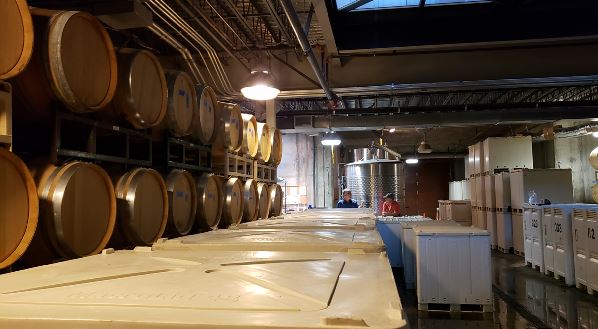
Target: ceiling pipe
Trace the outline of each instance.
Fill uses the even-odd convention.
[[[554,138],[558,139],[563,138],[576,138],[586,136],[595,132],[598,132],[598,123],[587,123],[589,124],[584,124],[572,127],[566,128],[562,128],[554,132]],[[547,140],[542,134],[533,138],[533,141],[542,141]]]
[[[338,99],[329,86],[317,61],[310,44],[304,32],[291,0],[280,0],[284,11],[298,40],[303,52],[314,72],[318,81],[331,105],[334,107]]]

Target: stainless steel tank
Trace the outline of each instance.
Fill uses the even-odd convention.
[[[373,159],[371,160],[361,161],[347,164],[345,167],[347,188],[352,191],[353,198],[360,204],[363,202],[366,207],[374,209],[377,214],[381,213],[383,201],[383,196],[387,193],[394,193],[396,202],[399,202],[402,208],[404,207],[404,192],[405,188],[404,177],[404,165],[400,161],[384,159]]]

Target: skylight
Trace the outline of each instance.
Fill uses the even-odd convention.
[[[366,10],[391,9],[396,8],[415,7],[420,6],[421,2],[420,0],[336,0],[337,7],[339,11]],[[425,6],[444,5],[448,5],[467,4],[474,3],[489,2],[489,0],[427,0],[423,3]]]

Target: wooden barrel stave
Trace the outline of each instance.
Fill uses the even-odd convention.
[[[198,209],[196,219],[196,225],[201,231],[217,229],[222,215],[222,211],[223,197],[221,187],[221,182],[212,174],[204,173],[197,180],[196,185],[198,201],[197,204]]]
[[[218,119],[219,117],[217,99],[215,93],[211,87],[207,86],[196,86],[196,93],[198,98],[197,103],[198,104],[197,109],[198,113],[195,117],[194,125],[192,136],[206,146],[214,141],[218,126]]]
[[[259,196],[257,188],[257,182],[252,179],[248,179],[245,183],[243,187],[243,215],[242,220],[246,222],[254,221],[258,218],[259,214]]]
[[[232,177],[227,180],[222,179],[223,193],[224,202],[223,203],[222,219],[219,225],[220,228],[227,228],[230,226],[235,226],[239,224],[243,217],[243,210],[244,206],[243,199],[243,185],[240,179],[235,177]]]
[[[166,71],[166,77],[168,88],[168,108],[166,118],[166,122],[172,135],[176,137],[183,137],[192,134],[194,120],[197,113],[197,97],[192,78],[187,73],[180,71]]]
[[[113,185],[107,173],[100,167],[94,164],[77,161],[73,161],[58,167],[51,165],[38,166],[32,170],[38,183],[37,190],[40,203],[40,225],[44,235],[60,257],[69,258],[81,257],[96,254],[103,250],[108,243],[114,229],[116,218],[116,202]]]
[[[257,184],[257,190],[259,197],[259,206],[258,219],[265,219],[269,218],[270,209],[271,205],[271,200],[269,187],[270,186],[266,183],[261,182]]]
[[[168,218],[168,197],[165,183],[161,176],[157,171],[147,168],[136,168],[126,173],[119,178],[115,185],[116,198],[118,199],[118,218],[119,226],[124,236],[129,243],[136,246],[151,245],[164,234]]]
[[[0,269],[10,266],[22,256],[32,241],[38,223],[39,203],[35,183],[29,172],[28,168],[17,156],[1,147],[0,148],[0,230],[2,233],[0,236]]]
[[[243,126],[243,140],[240,153],[247,155],[252,158],[256,157],[258,151],[259,143],[257,132],[257,121],[254,115],[248,114],[242,114]]]
[[[26,69],[14,79],[15,93],[27,114],[23,115],[35,120],[41,120],[49,117],[55,108],[55,102],[60,101],[71,111],[80,113],[93,112],[106,107],[111,101],[116,91],[117,79],[117,66],[116,57],[110,37],[99,21],[88,13],[73,11],[57,11],[35,8],[31,8],[34,27],[34,51],[30,62]]]
[[[10,79],[23,71],[29,62],[33,51],[34,33],[32,18],[25,0],[5,0],[0,2],[0,48],[3,50],[0,53],[0,80]]]
[[[150,51],[126,48],[118,51],[118,83],[116,92],[113,101],[113,108],[116,113],[126,119],[135,129],[145,129],[159,125],[163,120],[167,112],[168,98],[168,89],[164,71],[158,59]]]
[[[167,229],[168,233],[174,236],[178,236],[187,235],[192,229],[195,223],[197,208],[197,195],[194,178],[189,172],[184,170],[175,169],[170,171],[166,178],[166,184],[168,195],[168,203],[169,207]]]
[[[281,186],[278,184],[273,184],[269,186],[270,199],[271,201],[270,211],[269,215],[272,217],[278,216],[282,214],[283,202],[283,195]]]
[[[262,123],[258,122],[257,125],[258,128],[257,131],[259,141],[259,145],[257,155],[257,159],[265,162],[269,162],[271,155],[272,148],[271,139],[271,134],[269,126],[267,123]]]

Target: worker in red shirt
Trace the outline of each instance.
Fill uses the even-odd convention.
[[[400,206],[398,202],[394,200],[394,194],[390,193],[389,193],[384,196],[384,201],[383,205],[382,214],[384,216],[400,216]]]

